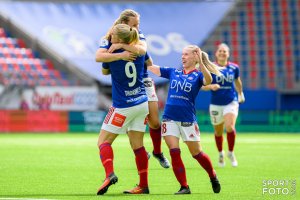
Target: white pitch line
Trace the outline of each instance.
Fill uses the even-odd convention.
[[[54,199],[47,199],[33,198],[10,198],[0,197],[0,200],[56,200]]]

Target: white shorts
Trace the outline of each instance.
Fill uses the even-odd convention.
[[[237,101],[232,101],[230,104],[222,106],[210,104],[209,109],[210,117],[212,126],[213,125],[218,125],[224,122],[224,115],[229,114],[227,113],[231,113],[234,114],[237,118],[238,114],[238,111],[239,105]]]
[[[171,120],[169,121],[163,121],[161,126],[162,136],[174,136],[178,138],[181,136],[183,141],[200,141],[200,131],[197,122],[179,122]]]
[[[148,98],[148,101],[156,101],[157,103],[158,99],[157,94],[156,95],[154,80],[153,82],[152,78],[144,78],[143,80],[145,88],[146,93]]]
[[[105,118],[101,128],[102,129],[115,134],[125,134],[129,131],[133,130],[134,131],[145,132],[146,126],[146,118],[149,112],[148,109],[148,102],[144,102],[144,103],[134,106],[127,108],[117,108],[111,107]]]

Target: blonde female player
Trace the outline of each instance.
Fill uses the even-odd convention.
[[[131,194],[149,194],[148,183],[148,162],[147,153],[144,147],[143,138],[146,126],[145,123],[145,119],[148,114],[148,101],[143,81],[145,52],[140,53],[140,55],[135,55],[136,57],[132,62],[130,61],[114,59],[111,54],[107,53],[96,54],[96,60],[100,62],[109,62],[108,69],[102,69],[104,74],[109,70],[112,77],[112,97],[113,103],[102,125],[98,140],[98,145],[100,153],[100,158],[106,174],[106,177],[103,183],[98,190],[97,195],[102,195],[107,192],[107,191],[110,186],[118,181],[118,177],[115,175],[113,162],[114,158],[112,145],[114,141],[119,134],[127,134],[129,138],[131,147],[134,151],[136,163],[140,180],[138,185],[134,188],[130,190],[124,191],[124,193]],[[125,24],[118,24],[113,27],[110,35],[112,43],[137,44],[139,43],[138,31]],[[113,53],[117,56],[130,58],[131,53],[123,50],[117,50]]]
[[[170,164],[168,160],[164,155],[161,148],[161,128],[159,119],[158,100],[155,88],[154,82],[152,78],[148,77],[147,66],[153,65],[152,60],[148,53],[146,53],[145,62],[145,71],[143,80],[145,87],[148,99],[149,114],[147,120],[149,127],[150,136],[152,141],[153,147],[152,155],[158,160],[161,166],[165,168],[169,168]],[[143,34],[139,31],[139,37],[140,41],[137,45],[132,45],[121,43],[115,43],[108,47],[109,42],[110,38],[110,29],[107,34],[101,43],[97,54],[106,53],[111,53],[118,49],[124,49],[128,51],[134,53],[130,55],[125,55],[128,57],[120,57],[117,55],[111,54],[114,59],[123,59],[131,61],[135,59],[135,55],[145,51],[146,47],[147,47],[146,40]],[[139,30],[140,17],[139,13],[131,9],[126,9],[121,13],[119,17],[114,23],[114,25],[119,24],[126,24]],[[105,67],[106,63],[103,63],[104,68]],[[150,154],[147,156],[150,157]]]
[[[193,158],[205,169],[209,176],[214,193],[220,193],[221,187],[215,171],[208,155],[204,153],[200,144],[200,131],[196,120],[195,99],[200,89],[203,85],[207,85],[211,83],[212,77],[209,70],[217,74],[220,74],[214,67],[213,65],[208,66],[207,57],[203,57],[200,48],[194,45],[189,45],[183,49],[182,58],[183,69],[179,69],[155,66],[149,66],[148,69],[156,75],[169,79],[170,83],[168,96],[163,116],[162,129],[162,134],[170,151],[171,160],[173,171],[181,187],[175,194],[190,194],[191,192],[187,182],[185,168],[181,158],[181,151],[179,145],[180,136],[186,144]],[[199,67],[200,71],[196,69],[196,65]]]

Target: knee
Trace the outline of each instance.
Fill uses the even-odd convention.
[[[130,140],[130,143],[131,147],[133,150],[143,147],[143,141],[141,140],[142,141],[138,140]]]
[[[193,157],[194,157],[201,153],[201,150],[199,149],[192,149],[194,150],[190,150],[190,152],[192,156]]]
[[[223,131],[216,131],[214,132],[215,136],[220,137],[223,135]]]
[[[103,143],[103,142],[98,140],[97,145],[100,151],[100,148]]]
[[[159,129],[160,127],[160,123],[159,119],[157,119],[149,118],[149,119],[148,123],[150,128],[155,129]]]
[[[226,129],[227,134],[229,132],[233,132],[235,129],[234,125],[228,125],[225,127]]]

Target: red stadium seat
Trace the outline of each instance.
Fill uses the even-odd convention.
[[[17,39],[17,40],[16,44],[21,48],[25,48],[26,47],[25,42],[21,39]]]
[[[4,29],[5,28],[0,28],[0,37],[7,37],[6,33]]]

